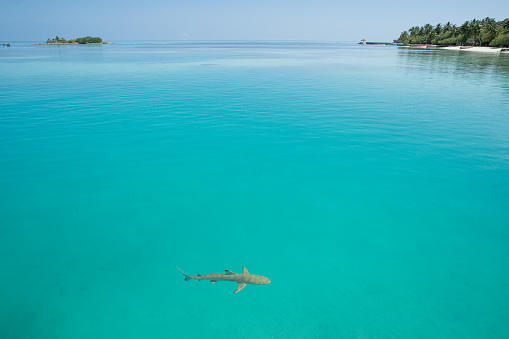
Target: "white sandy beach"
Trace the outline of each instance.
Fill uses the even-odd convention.
[[[495,53],[509,53],[509,48],[495,47],[485,47],[463,46],[450,46],[442,47],[434,45],[417,45],[415,46],[402,46],[400,47],[413,48],[433,49],[446,50],[465,51],[472,52]]]
[[[449,46],[447,47],[440,47],[437,49],[455,50],[466,51],[475,52],[496,53],[505,53],[509,52],[509,48],[493,47],[481,47],[461,46]]]

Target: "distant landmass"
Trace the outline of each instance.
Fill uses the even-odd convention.
[[[64,38],[57,36],[53,39],[49,38],[46,42],[45,44],[103,44],[102,38],[98,37],[92,37],[90,36],[67,40]]]
[[[439,23],[435,26],[428,24],[421,27],[415,26],[401,33],[395,43],[412,44],[428,44],[454,46],[472,46],[509,47],[509,19],[507,18],[502,21],[498,21],[488,17],[482,20],[475,20],[467,21],[460,26],[448,22],[444,25]]]

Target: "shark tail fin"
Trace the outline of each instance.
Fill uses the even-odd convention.
[[[186,274],[180,269],[176,266],[175,266],[181,273],[185,275],[185,281],[188,281],[193,279],[194,278]]]

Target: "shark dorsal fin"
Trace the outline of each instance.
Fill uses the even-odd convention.
[[[233,275],[236,273],[229,271],[231,270],[225,270],[225,274],[228,275]]]
[[[248,270],[244,267],[243,266],[243,270],[242,274],[249,274]]]

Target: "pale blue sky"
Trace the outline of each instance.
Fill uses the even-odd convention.
[[[8,0],[0,6],[0,41],[40,41],[59,35],[68,39],[89,35],[102,37],[105,41],[138,40],[317,40],[342,41],[357,41],[364,38],[370,41],[391,41],[399,36],[400,32],[414,25],[419,25],[451,22],[460,24],[467,20],[484,18],[488,16],[500,20],[509,17],[509,0],[476,1],[468,0],[431,0],[423,2],[396,0],[377,1],[371,0],[342,1],[322,0],[258,0],[252,1],[238,0],[234,1],[226,0],[211,1],[197,0],[146,0],[142,1],[124,0]]]

